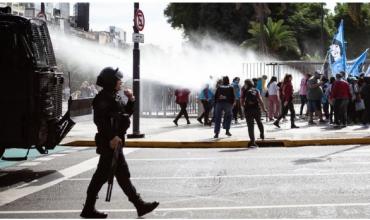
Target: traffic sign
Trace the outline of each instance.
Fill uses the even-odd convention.
[[[135,27],[139,30],[137,31],[142,31],[144,28],[145,24],[145,20],[143,12],[139,9],[138,8],[135,14],[134,21]]]
[[[137,33],[133,33],[132,37],[132,41],[135,43],[144,43],[144,34]]]

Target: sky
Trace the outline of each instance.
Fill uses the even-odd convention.
[[[143,3],[140,3],[140,8],[143,12],[145,17],[145,25],[144,30],[140,32],[144,35],[144,44],[150,44],[160,45],[163,49],[180,48],[183,41],[182,31],[178,29],[173,29],[167,21],[167,18],[165,17],[163,12],[168,4],[167,2],[156,1],[150,2],[147,1]],[[117,2],[90,2],[90,28],[95,31],[108,30],[108,26],[116,26],[121,28],[127,32],[127,41],[128,43],[132,42],[134,5],[134,2]]]

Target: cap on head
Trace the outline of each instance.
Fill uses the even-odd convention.
[[[105,67],[100,73],[97,78],[97,82],[96,83],[97,85],[103,87],[104,89],[108,89],[113,90],[118,80],[120,80],[123,78],[123,74],[120,72],[118,68],[114,69],[111,67]]]

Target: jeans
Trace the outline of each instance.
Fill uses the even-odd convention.
[[[232,117],[232,109],[233,105],[231,103],[225,102],[217,102],[215,106],[215,122],[214,133],[217,134],[221,131],[220,130],[222,114],[224,112],[223,128],[227,130],[227,132],[230,128]]]

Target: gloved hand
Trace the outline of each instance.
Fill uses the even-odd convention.
[[[132,92],[131,89],[125,89],[124,92],[125,96],[127,96],[130,101],[134,101],[135,99],[135,97],[134,97]]]
[[[116,136],[111,140],[110,141],[110,147],[114,150],[120,145],[118,144],[122,144],[122,139],[117,136]]]

